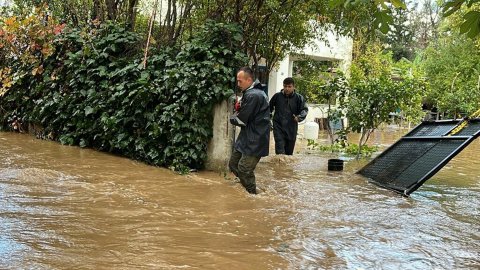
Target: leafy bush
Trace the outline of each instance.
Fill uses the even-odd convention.
[[[29,75],[17,81],[0,101],[0,120],[4,129],[9,127],[14,116],[24,122],[43,127],[40,136],[48,137],[64,144],[89,147],[122,155],[156,165],[171,167],[181,172],[203,167],[207,144],[212,135],[212,112],[213,106],[231,95],[235,68],[246,62],[238,47],[241,42],[241,32],[237,26],[210,22],[181,48],[167,48],[154,52],[148,60],[147,68],[143,69],[137,35],[115,24],[104,24],[86,30],[76,29],[66,30],[53,41],[55,51],[43,61],[43,74]],[[4,66],[11,66],[11,61]]]
[[[348,97],[346,101],[341,103],[340,107],[346,111],[350,131],[357,132],[361,134],[358,145],[362,146],[366,144],[371,134],[383,123],[388,122],[390,113],[399,112],[407,119],[413,121],[418,121],[421,115],[421,104],[422,96],[425,91],[426,87],[425,81],[414,72],[410,72],[414,68],[407,65],[402,66],[393,64],[391,53],[382,53],[380,45],[373,45],[351,65],[351,77],[349,81]],[[402,70],[408,67],[409,72]]]
[[[475,42],[454,32],[445,37],[441,38],[427,48],[423,62],[427,77],[433,91],[430,92],[428,98],[440,112],[445,112],[448,118],[457,118],[461,114],[468,115],[479,109],[480,95],[480,48]]]
[[[317,150],[323,152],[342,153],[348,156],[370,157],[371,155],[379,150],[379,146],[372,146],[364,145],[360,146],[356,144],[350,143],[352,144],[347,144],[339,142],[333,144],[327,145],[323,145],[319,144],[314,140],[308,139],[307,143],[307,147],[311,148],[313,150]]]

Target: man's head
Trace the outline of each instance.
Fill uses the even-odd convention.
[[[252,85],[254,81],[254,77],[252,69],[248,67],[241,67],[237,73],[237,86],[243,91],[244,91]]]
[[[294,78],[288,77],[284,79],[283,84],[284,94],[288,96],[292,94],[294,92],[295,88],[295,83],[293,79]]]

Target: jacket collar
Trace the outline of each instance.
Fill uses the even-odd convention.
[[[244,90],[243,92],[245,92],[249,90],[254,88],[261,89],[262,89],[262,86],[258,79],[254,81],[251,86]]]
[[[254,88],[255,86],[255,82],[253,82],[251,86],[244,91],[247,91]]]
[[[289,98],[293,97],[296,93],[295,89],[291,94],[287,96],[284,91],[284,89],[282,89],[281,92],[283,96]]]

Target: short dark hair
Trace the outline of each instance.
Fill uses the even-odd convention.
[[[237,72],[237,74],[242,71],[244,72],[245,76],[251,78],[253,82],[255,80],[254,78],[254,74],[253,70],[249,67],[247,66],[243,66],[245,67],[241,67]]]
[[[288,85],[295,85],[294,79],[292,77],[288,77],[283,80],[283,84]]]

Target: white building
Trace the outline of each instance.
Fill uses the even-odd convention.
[[[293,73],[293,65],[296,60],[300,60],[297,55],[305,55],[312,59],[320,61],[334,61],[340,63],[339,67],[342,72],[346,73],[351,64],[352,59],[353,41],[352,39],[344,36],[340,36],[332,32],[326,32],[326,41],[316,40],[314,45],[308,46],[301,51],[295,52],[286,56],[279,64],[278,68],[270,73],[268,84],[268,94],[270,98],[277,92],[281,91],[283,87],[283,80],[287,77],[292,77]],[[323,104],[309,104],[309,112],[306,121],[313,121],[317,118],[326,118],[326,112],[329,105]]]
[[[12,4],[12,0],[0,0],[0,7],[6,6],[10,6]]]

